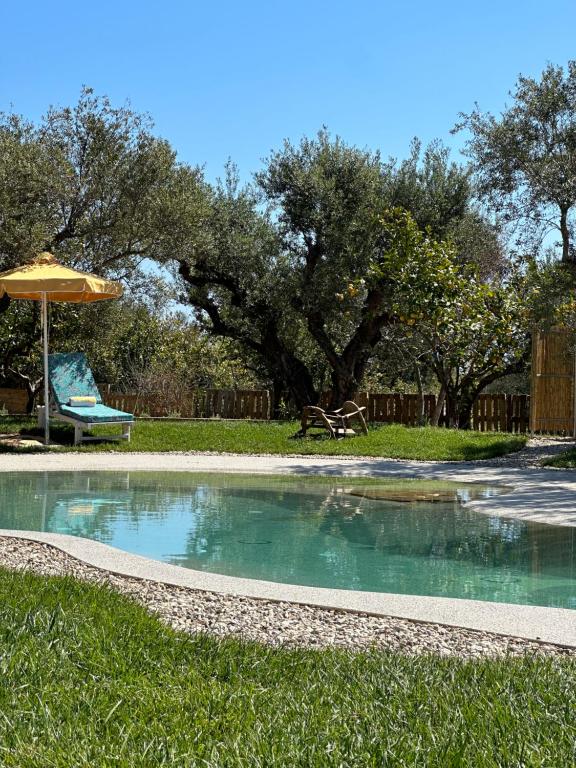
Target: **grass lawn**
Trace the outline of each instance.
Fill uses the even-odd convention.
[[[525,444],[527,436],[504,433],[484,433],[427,427],[420,428],[397,425],[372,426],[368,435],[336,441],[325,438],[291,439],[299,427],[297,422],[216,421],[138,421],[133,429],[131,442],[107,442],[87,444],[73,450],[91,451],[205,451],[241,453],[320,455],[349,455],[427,460],[469,460],[490,458],[521,449]],[[0,420],[0,433],[21,432],[29,434],[40,434],[32,421],[3,416]],[[73,434],[71,426],[54,423],[51,427],[51,438],[57,442],[71,446]]]
[[[543,461],[543,466],[549,466],[568,469],[576,469],[576,449],[571,449]]]
[[[472,661],[434,657],[411,658],[384,652],[282,650],[201,636],[191,637],[170,630],[132,601],[103,587],[84,584],[69,578],[46,578],[0,570],[0,765],[23,768],[45,766],[208,766],[214,768],[356,766],[573,766],[576,731],[576,661],[534,658]]]

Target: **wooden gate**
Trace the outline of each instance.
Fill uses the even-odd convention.
[[[530,431],[557,433],[576,434],[575,413],[574,409],[576,393],[575,388],[576,372],[572,337],[563,329],[553,329],[546,331],[536,331],[533,336],[530,423]]]

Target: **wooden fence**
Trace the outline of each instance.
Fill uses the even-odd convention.
[[[133,413],[138,416],[193,418],[254,419],[266,420],[270,418],[270,401],[269,392],[265,390],[230,390],[200,389],[193,390],[178,398],[168,398],[161,394],[156,395],[124,394],[103,392],[104,402],[111,407]]]
[[[472,414],[472,428],[478,431],[502,431],[518,433],[525,433],[529,430],[530,400],[529,395],[487,394],[482,394],[475,401]]]
[[[26,412],[26,410],[28,399],[26,390],[20,389],[0,388],[0,409],[11,414],[21,414]]]
[[[477,398],[472,410],[472,429],[479,431],[499,431],[525,433],[529,428],[530,397],[526,395],[506,394],[482,394]],[[368,421],[380,423],[397,423],[415,427],[420,421],[421,405],[419,396],[415,394],[399,394],[359,393],[355,401],[360,405],[365,406]],[[436,395],[424,395],[424,421],[430,421],[436,407]],[[438,420],[441,427],[447,425],[447,415],[444,407]],[[322,394],[321,405],[326,408],[330,398],[330,392]]]
[[[110,392],[107,386],[101,386],[104,402],[111,407],[143,417],[210,418],[267,420],[271,418],[271,403],[268,390],[193,390],[178,398],[168,398],[164,395],[125,394]],[[479,397],[473,407],[472,428],[479,431],[527,432],[529,425],[529,397],[525,395],[486,394]],[[385,394],[364,392],[357,395],[358,404],[366,407],[367,421],[378,423],[397,423],[415,427],[420,421],[420,400],[417,394]],[[11,389],[0,389],[0,407],[12,414],[22,414],[25,410],[27,398],[25,390]],[[429,422],[436,407],[436,395],[424,395],[424,419]],[[331,393],[323,393],[320,404],[326,408]],[[445,410],[438,420],[441,426],[447,423]]]
[[[413,426],[417,425],[420,420],[420,400],[417,394],[372,393],[364,392],[358,394],[355,401],[358,405],[366,407],[366,417],[369,422],[390,423],[396,423]],[[436,406],[436,395],[424,395],[424,421],[430,421]],[[321,406],[327,409],[331,396],[330,392],[324,392],[321,397]],[[443,414],[440,422],[445,421]]]

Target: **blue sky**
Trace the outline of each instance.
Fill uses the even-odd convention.
[[[576,2],[555,1],[413,2],[275,1],[145,2],[99,0],[91,3],[34,1],[1,4],[0,111],[12,109],[35,120],[51,105],[73,105],[84,83],[119,105],[129,98],[134,110],[151,113],[157,133],[168,139],[186,162],[205,165],[208,179],[218,177],[228,156],[237,162],[244,179],[261,166],[261,160],[284,140],[314,134],[323,124],[350,143],[381,150],[385,156],[406,157],[412,136],[418,136],[426,143],[437,136],[457,150],[464,139],[449,135],[460,111],[469,111],[477,100],[482,108],[497,112],[503,107],[519,73],[538,76],[548,61],[559,64],[576,57]]]

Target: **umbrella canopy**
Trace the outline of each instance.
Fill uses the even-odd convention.
[[[72,269],[60,264],[51,253],[43,252],[30,262],[20,267],[0,273],[0,299],[6,294],[12,299],[28,299],[42,302],[43,348],[44,356],[44,412],[45,444],[49,445],[49,396],[48,373],[48,319],[47,306],[49,301],[79,303],[86,303],[122,297],[123,287],[118,283],[101,278],[95,275]]]
[[[32,261],[24,265],[0,274],[0,298],[5,294],[14,299],[26,299],[42,301],[45,297],[47,301],[83,303],[119,298],[122,294],[122,286],[118,283],[69,268],[59,263],[52,254],[45,252],[40,254]]]

